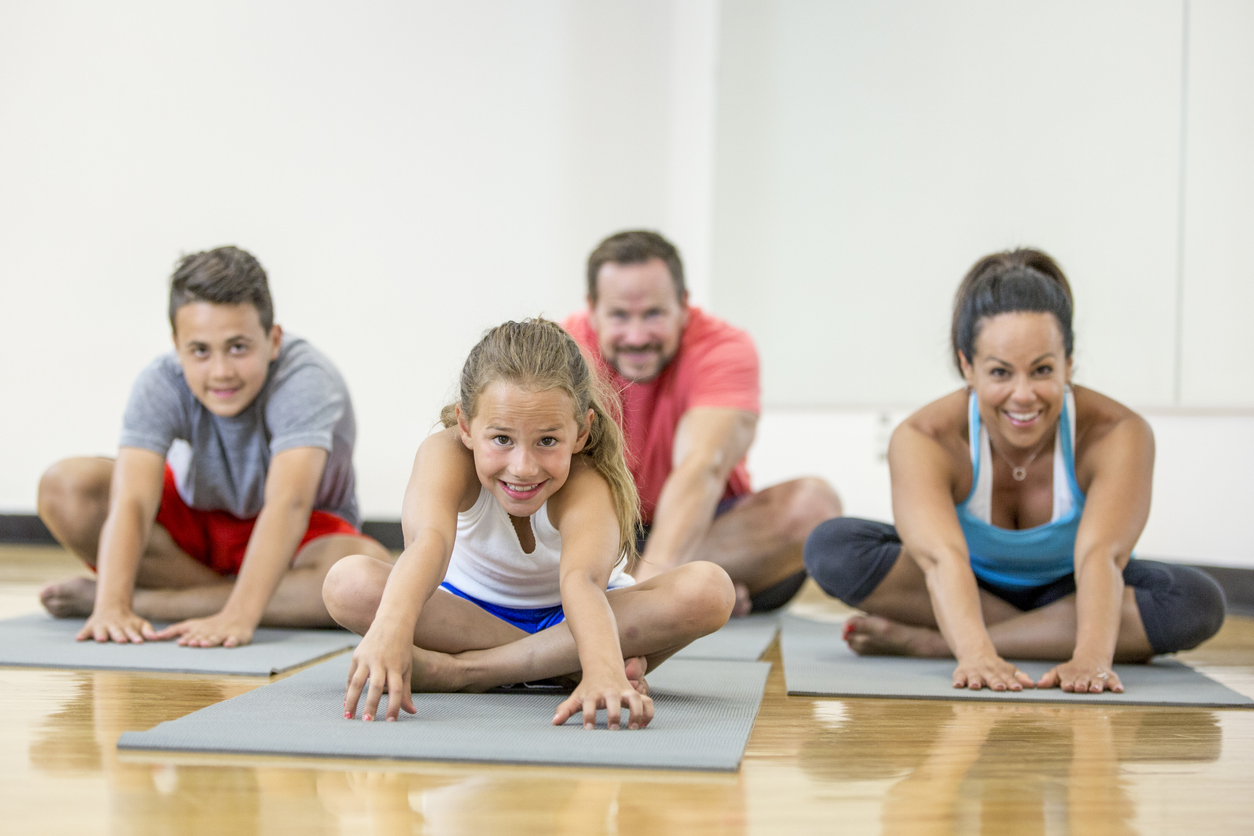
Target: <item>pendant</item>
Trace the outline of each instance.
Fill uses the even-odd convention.
[[[1024,481],[1027,472],[1026,467],[1020,466],[1012,466],[1012,476],[1015,481]]]

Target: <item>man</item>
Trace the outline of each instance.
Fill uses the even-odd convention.
[[[792,598],[805,580],[801,547],[816,525],[842,512],[836,493],[820,478],[802,478],[752,492],[744,460],[755,436],[760,407],[759,362],[750,336],[690,305],[677,248],[655,232],[627,231],[609,237],[590,254],[587,271],[587,310],[572,315],[563,324],[621,392],[629,462],[640,493],[645,527],[634,575],[639,581],[695,559],[709,560],[725,568],[737,587],[736,615],[778,608]]]

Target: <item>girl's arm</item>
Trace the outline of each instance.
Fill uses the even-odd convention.
[[[386,719],[397,720],[401,709],[414,714],[410,678],[415,627],[424,605],[444,578],[455,538],[458,509],[472,505],[479,486],[471,456],[452,429],[430,435],[419,447],[404,498],[402,518],[406,547],[388,577],[374,621],[352,656],[345,699],[345,718],[351,718],[368,680],[363,719],[373,720],[385,685],[390,696]]]
[[[643,728],[652,717],[652,701],[638,693],[628,681],[615,618],[604,591],[619,553],[618,527],[608,484],[579,457],[574,457],[569,480],[548,504],[551,521],[561,534],[560,585],[563,608],[578,651],[582,676],[579,686],[559,707],[553,721],[558,726],[582,710],[585,729],[595,727],[597,708],[605,708],[608,728],[618,729],[623,705],[629,708],[629,728]]]
[[[1100,693],[1104,689],[1123,691],[1123,686],[1111,668],[1120,628],[1124,591],[1122,573],[1148,518],[1151,500],[1154,440],[1147,422],[1129,411],[1085,451],[1082,469],[1092,474],[1076,539],[1075,562],[1077,621],[1077,642],[1071,660],[1048,671],[1038,684],[1042,687],[1060,686],[1067,691]]]
[[[924,573],[937,625],[958,662],[953,675],[953,687],[1020,690],[1032,686],[1032,680],[998,655],[987,632],[982,615],[979,592],[970,564],[966,543],[954,507],[954,455],[912,418],[893,432],[888,454],[895,522],[904,545],[905,556],[914,559]]]

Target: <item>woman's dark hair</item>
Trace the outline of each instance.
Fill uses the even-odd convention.
[[[972,362],[975,341],[986,318],[1005,313],[1024,311],[1051,313],[1056,318],[1062,335],[1067,359],[1072,356],[1074,341],[1072,326],[1073,299],[1069,284],[1063,272],[1052,258],[1039,250],[1023,248],[989,255],[976,262],[962,280],[955,297],[951,334],[954,361],[961,374],[961,358]]]

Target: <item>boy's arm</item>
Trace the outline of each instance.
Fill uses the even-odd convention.
[[[180,637],[179,644],[204,647],[219,646],[232,647],[249,643],[276,588],[290,565],[308,525],[310,514],[328,455],[326,450],[314,447],[297,447],[280,452],[272,458],[266,477],[264,503],[251,534],[239,575],[222,610],[214,616],[187,620],[171,626],[159,634],[160,638]]]
[[[98,578],[93,613],[76,638],[80,640],[91,638],[97,641],[139,642],[158,637],[150,623],[133,612],[131,606],[137,569],[148,542],[160,502],[164,477],[164,456],[145,449],[122,446],[115,462],[110,487],[109,510],[101,532],[97,563]]]

